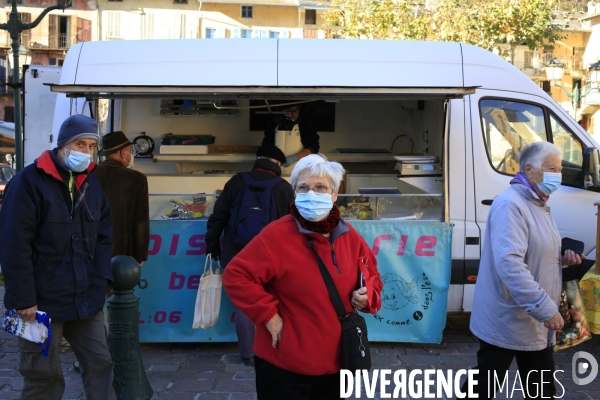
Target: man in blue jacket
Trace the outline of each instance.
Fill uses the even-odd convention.
[[[112,235],[112,219],[110,209],[91,161],[99,139],[97,123],[92,119],[82,115],[73,115],[65,120],[60,129],[55,150],[47,151],[16,175],[6,188],[0,216],[0,260],[5,281],[4,307],[16,310],[22,320],[33,321],[38,310],[45,312],[51,319],[52,336],[49,357],[42,357],[39,344],[19,338],[20,356],[19,372],[25,377],[22,398],[62,399],[65,385],[60,358],[60,348],[63,336],[70,344],[80,364],[86,399],[116,399],[113,387],[113,365],[108,348],[102,312],[108,284],[113,280],[111,269]]]

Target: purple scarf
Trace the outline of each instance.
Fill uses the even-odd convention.
[[[522,172],[518,172],[516,176],[510,181],[510,184],[521,184],[525,186],[534,192],[539,198],[541,200],[542,206],[546,206],[545,205],[549,198],[549,196],[542,193],[537,187],[532,184]]]

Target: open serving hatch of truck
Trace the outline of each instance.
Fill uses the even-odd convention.
[[[346,168],[345,184],[337,202],[344,217],[359,230],[376,255],[384,279],[383,308],[376,318],[368,318],[371,340],[430,342],[440,341],[447,311],[470,311],[488,210],[495,196],[505,189],[518,169],[518,152],[524,144],[538,140],[554,141],[565,153],[563,185],[552,197],[551,206],[560,234],[584,241],[587,253],[595,247],[594,202],[600,200],[596,174],[591,185],[584,185],[584,158],[598,145],[572,118],[532,81],[512,65],[488,51],[458,43],[338,40],[249,40],[158,40],[77,43],[68,50],[59,81],[48,84],[58,94],[52,141],[62,121],[73,112],[90,112],[98,119],[103,133],[121,129],[132,140],[142,132],[158,144],[167,132],[176,135],[213,135],[215,146],[249,147],[261,145],[266,120],[282,112],[282,104],[300,104],[302,117],[312,121],[320,137],[320,152]],[[159,154],[158,145],[151,156],[136,161],[135,168],[147,174],[150,188],[151,230],[150,258],[142,271],[150,286],[141,295],[140,334],[142,341],[235,341],[229,299],[223,299],[222,316],[215,327],[198,332],[191,329],[194,300],[205,250],[203,235],[215,196],[234,172],[249,171],[255,157],[252,153],[230,154],[217,153]],[[204,202],[208,209],[201,218],[173,219],[170,211],[180,203]],[[284,177],[289,177],[292,168],[284,168]]]

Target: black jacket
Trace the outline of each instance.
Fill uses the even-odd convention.
[[[69,173],[58,165],[50,151],[46,151],[33,164],[26,167],[11,180],[6,188],[0,218],[0,261],[6,284],[4,303],[7,309],[23,309],[37,305],[38,310],[46,312],[53,322],[63,322],[93,318],[103,307],[108,284],[113,280],[111,264],[112,240],[112,220],[110,208],[92,164],[85,173],[75,174],[75,187],[72,201],[63,175]]]
[[[147,178],[143,173],[127,168],[119,160],[107,159],[97,166],[96,172],[111,208],[113,217],[113,235],[114,247],[112,256],[121,255],[127,255],[133,257],[138,263],[147,260],[147,256],[149,244],[149,199]]]
[[[215,203],[213,212],[208,220],[205,241],[207,245],[206,254],[221,254],[220,238],[224,230],[224,235],[223,250],[221,256],[221,265],[224,266],[243,248],[238,248],[234,243],[228,228],[231,211],[234,203],[239,194],[244,190],[244,181],[240,174],[235,174],[225,185],[223,191]],[[277,206],[276,217],[278,219],[290,213],[290,205],[294,198],[294,192],[290,184],[283,179],[280,183],[273,187],[272,192],[273,197]],[[266,159],[260,159],[255,161],[253,169],[251,173],[252,177],[257,180],[266,180],[274,178],[281,175],[281,168],[276,164]]]
[[[262,145],[275,145],[275,130],[279,125],[279,130],[290,131],[294,125],[299,124],[300,136],[301,142],[305,149],[310,149],[313,154],[318,153],[320,148],[319,137],[315,128],[309,121],[299,118],[295,121],[288,120],[281,116],[277,116],[268,122],[265,130]]]

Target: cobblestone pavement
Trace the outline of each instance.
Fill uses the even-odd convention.
[[[178,343],[174,344],[141,344],[143,362],[154,393],[153,399],[250,400],[255,399],[255,382],[254,368],[242,365],[236,343]],[[442,343],[438,345],[425,345],[401,343],[373,343],[371,349],[373,369],[410,370],[431,368],[456,371],[460,369],[467,369],[475,366],[478,343],[468,329],[469,315],[449,315]],[[595,336],[591,340],[576,347],[554,354],[558,370],[565,370],[557,375],[565,390],[564,399],[600,399],[600,376],[593,382],[585,386],[576,386],[571,377],[572,356],[577,350],[592,353],[600,362],[600,336]],[[24,381],[18,373],[18,347],[15,337],[0,330],[0,399],[18,399]],[[73,371],[74,355],[65,341],[62,350],[62,364],[66,382],[65,399],[84,399],[80,374]],[[513,398],[522,400],[521,392],[517,390]],[[0,286],[0,303],[5,290]],[[513,364],[510,372],[514,375],[517,366]],[[497,398],[508,398],[504,393]],[[378,388],[375,397],[380,398]],[[362,398],[368,398],[363,392]]]

